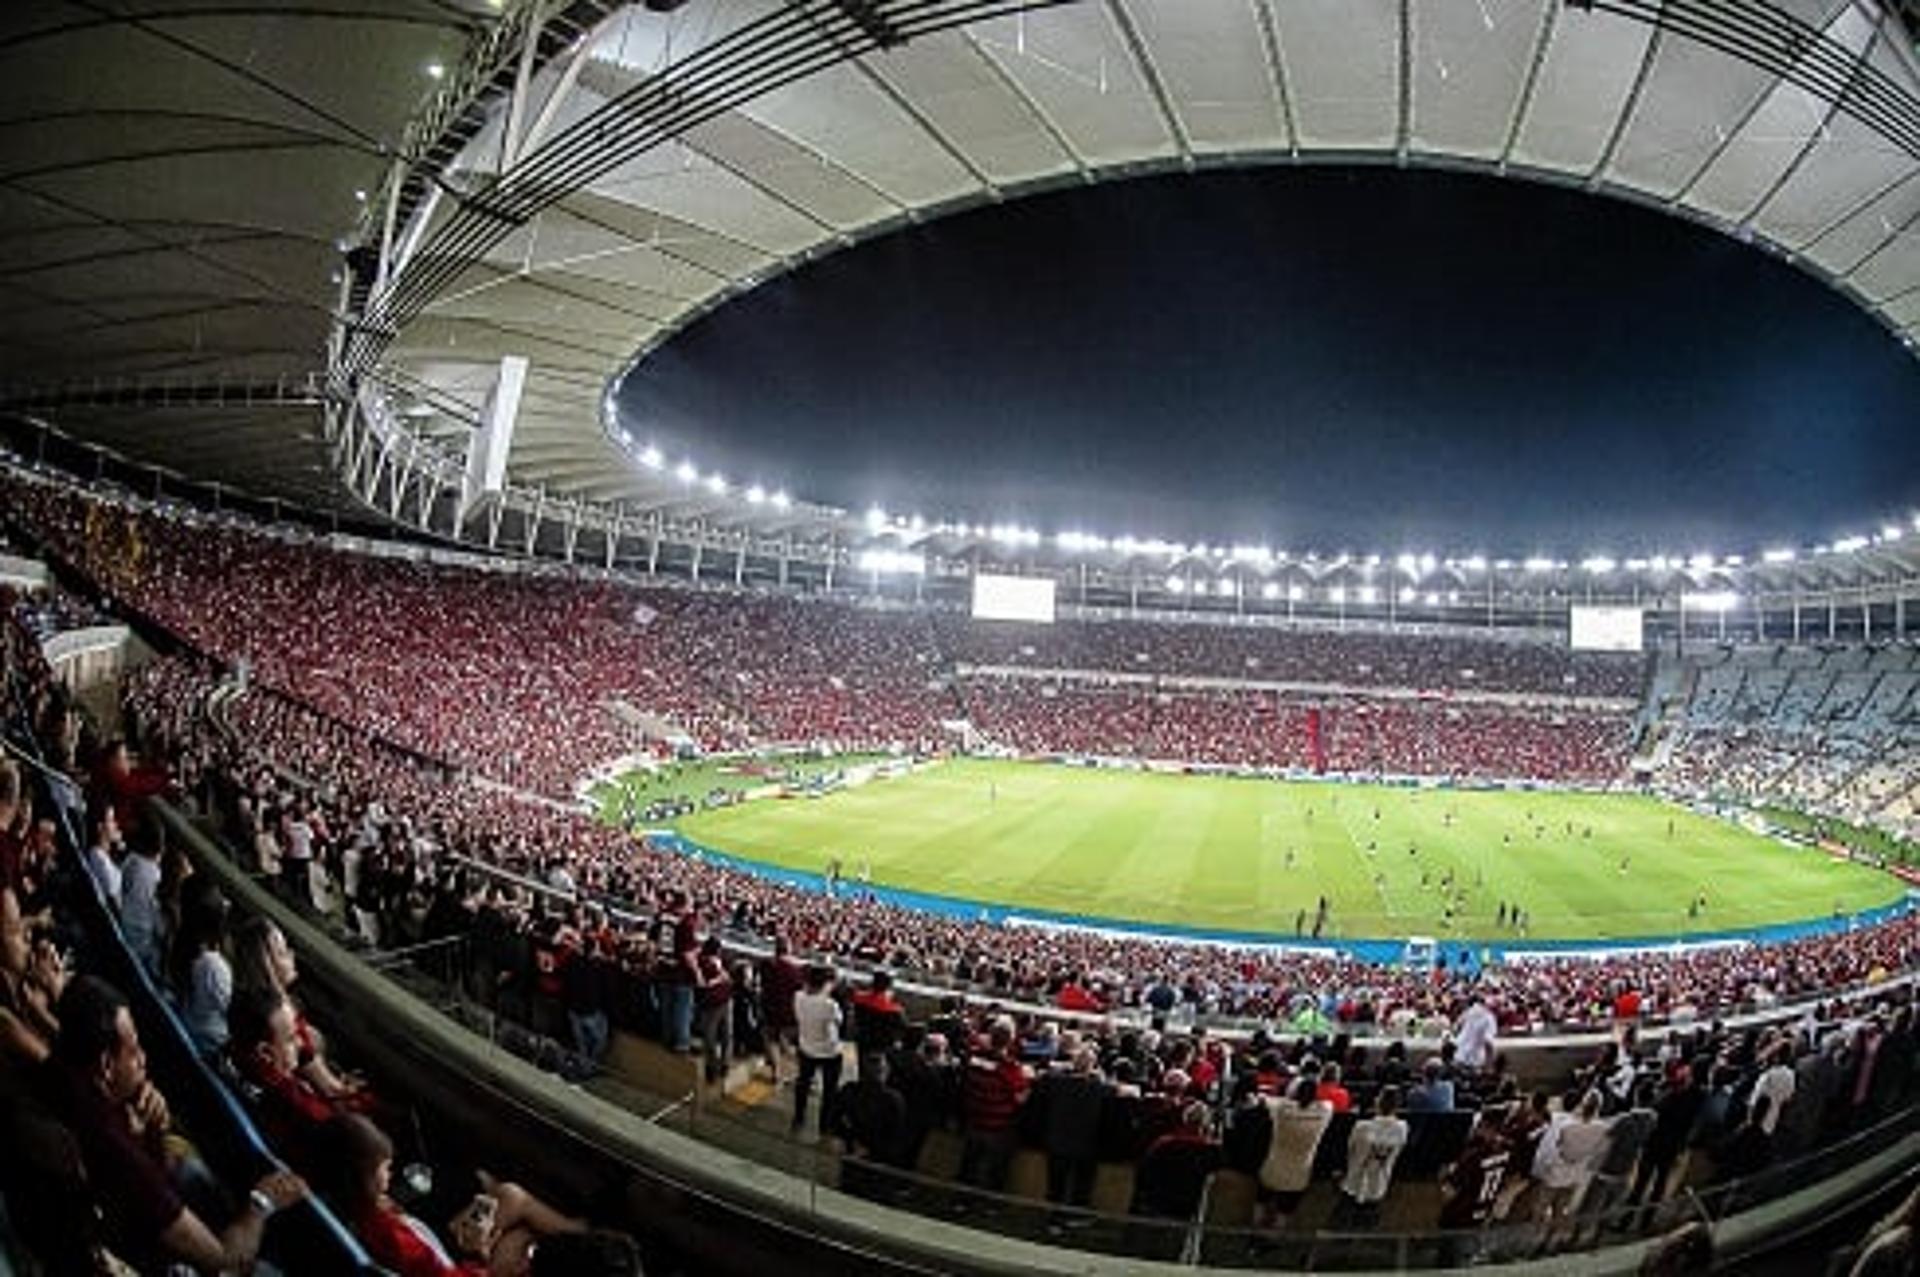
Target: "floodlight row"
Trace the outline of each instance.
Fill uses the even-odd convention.
[[[1295,555],[1260,544],[1213,545],[1125,535],[1112,537],[1071,529],[1046,536],[1039,529],[1015,523],[973,524],[894,514],[877,504],[865,511],[863,525],[870,536],[929,534],[989,541],[1011,548],[1038,548],[1047,543],[1068,554],[1113,553],[1126,557],[1164,557],[1175,561],[1197,559],[1265,568],[1295,562],[1334,567],[1355,566],[1367,572],[1387,565],[1382,555],[1319,554],[1311,552]],[[1606,576],[1622,569],[1632,572],[1704,572],[1738,569],[1748,564],[1745,555],[1704,552],[1621,558],[1597,553],[1576,561],[1542,556],[1490,559],[1483,555],[1444,558],[1433,553],[1403,552],[1392,559],[1393,570],[1419,581],[1443,569],[1464,574],[1519,570],[1530,573],[1579,571],[1590,576]],[[1920,530],[1920,512],[1910,516],[1910,526],[1887,522],[1874,534],[1851,534],[1811,546],[1769,548],[1759,555],[1760,561],[1773,567],[1832,554],[1843,555],[1898,542]],[[717,471],[703,472],[689,459],[672,466],[670,474],[688,488],[701,488],[716,497],[732,497],[752,506],[790,507],[793,500],[784,488],[772,489],[757,483],[739,489]],[[612,437],[648,472],[668,473],[667,457],[656,444],[641,445],[627,429],[615,426]]]

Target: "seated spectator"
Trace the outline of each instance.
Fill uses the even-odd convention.
[[[1407,1108],[1409,1113],[1451,1112],[1455,1105],[1455,1089],[1453,1080],[1446,1075],[1444,1062],[1436,1057],[1427,1059],[1422,1068],[1421,1079],[1407,1092]]]
[[[226,1012],[232,995],[233,976],[224,952],[230,905],[215,886],[197,879],[194,887],[183,895],[181,924],[174,943],[174,983],[180,1000],[182,1019],[195,1046],[203,1055],[215,1056],[224,1048],[227,1039]]]
[[[123,896],[123,878],[121,864],[124,847],[114,809],[110,804],[97,803],[88,809],[86,821],[86,844],[83,855],[85,865],[113,913],[118,916],[122,910]]]
[[[376,1103],[370,1089],[360,1076],[335,1070],[327,1057],[324,1036],[308,1021],[291,990],[299,977],[297,958],[279,928],[265,916],[253,915],[243,920],[234,930],[232,976],[235,997],[252,990],[269,990],[281,996],[291,1018],[298,1056],[295,1072],[320,1095],[333,1102],[366,1112]]]
[[[318,1091],[298,1072],[300,1050],[291,1003],[271,986],[255,986],[236,993],[229,1010],[229,1055],[236,1075],[257,1094],[255,1108],[269,1145],[296,1167],[310,1166],[318,1129],[341,1110],[331,1099]]]
[[[0,1056],[17,1065],[37,1064],[48,1056],[59,1026],[53,1012],[67,981],[65,963],[49,939],[33,939],[13,888],[0,886]]]
[[[305,1195],[306,1188],[298,1177],[283,1171],[264,1176],[249,1193],[246,1204],[218,1233],[185,1200],[182,1187],[195,1174],[168,1141],[170,1116],[165,1100],[147,1079],[144,1053],[125,999],[111,985],[94,977],[80,976],[69,982],[58,1005],[59,1030],[48,1067],[48,1098],[76,1138],[115,1252],[139,1266],[181,1262],[208,1273],[250,1268],[269,1215]]]
[[[529,1270],[537,1237],[586,1231],[583,1222],[564,1216],[519,1186],[481,1174],[482,1190],[449,1222],[448,1233],[455,1247],[451,1253],[425,1224],[403,1213],[388,1196],[393,1150],[391,1140],[367,1118],[350,1112],[332,1119],[318,1131],[313,1172],[316,1187],[365,1247],[371,1258],[403,1277],[523,1277]]]

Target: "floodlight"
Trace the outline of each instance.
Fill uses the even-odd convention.
[[[1584,571],[1594,574],[1607,574],[1615,570],[1617,564],[1612,558],[1605,556],[1592,556],[1582,562],[1581,566]]]
[[[1297,602],[1301,600],[1305,597],[1305,588],[1298,584],[1290,584],[1287,588],[1286,593],[1287,597],[1290,602]]]
[[[1378,591],[1373,585],[1360,586],[1357,592],[1357,601],[1365,605],[1371,605],[1376,602]]]
[[[1417,557],[1410,553],[1401,553],[1396,560],[1396,566],[1402,573],[1412,574],[1417,571],[1418,561]]]
[[[1466,559],[1463,565],[1468,572],[1484,572],[1487,567],[1487,561],[1483,556],[1475,555]]]
[[[1418,565],[1420,571],[1423,576],[1431,575],[1438,567],[1437,557],[1430,552],[1419,556]]]
[[[1736,568],[1743,566],[1746,560],[1743,555],[1736,554],[1732,554],[1723,557],[1722,562],[1723,566]]]
[[[1668,571],[1671,565],[1667,555],[1655,555],[1650,561],[1650,567],[1654,572],[1661,573]]]
[[[1700,610],[1725,612],[1737,607],[1738,596],[1730,591],[1715,591],[1713,592],[1687,592],[1683,594],[1683,605]]]
[[[1399,593],[1399,603],[1404,604],[1410,604],[1417,600],[1419,592],[1411,585],[1402,587]]]
[[[729,485],[722,475],[717,472],[708,476],[706,480],[706,485],[710,491],[716,494],[726,494]]]
[[[1231,550],[1230,557],[1237,561],[1259,563],[1269,562],[1272,557],[1271,552],[1266,546],[1258,545],[1236,545]]]
[[[425,64],[424,71],[429,78],[437,81],[443,78],[445,74],[445,66],[436,60]]]
[[[1329,602],[1340,604],[1344,603],[1345,599],[1345,588],[1337,585],[1328,589],[1327,594]]]
[[[1897,525],[1890,524],[1882,528],[1882,538],[1887,541],[1896,541],[1900,539],[1903,534],[1903,530]]]
[[[661,469],[664,464],[663,455],[658,448],[650,445],[641,451],[639,458],[642,465],[650,469],[657,470]]]
[[[684,461],[676,468],[675,475],[684,483],[692,484],[697,478],[698,473],[695,467],[689,462]]]
[[[777,508],[784,509],[790,505],[790,499],[788,495],[785,491],[776,491],[770,499],[771,503]]]
[[[1833,543],[1833,550],[1838,553],[1851,553],[1866,547],[1868,543],[1867,538],[1855,535],[1842,538]]]
[[[1216,593],[1221,597],[1235,597],[1238,592],[1237,583],[1230,578],[1221,578],[1216,585]]]
[[[1280,584],[1273,582],[1268,582],[1263,587],[1261,593],[1263,598],[1269,601],[1279,599],[1281,592]]]
[[[1440,594],[1436,591],[1429,591],[1425,597],[1425,604],[1430,607],[1437,606],[1440,600]]]
[[[1711,571],[1715,565],[1715,556],[1710,553],[1698,553],[1691,556],[1687,563],[1689,567],[1697,571]]]
[[[1169,575],[1166,579],[1166,588],[1173,593],[1180,593],[1184,592],[1186,585],[1185,579],[1177,575]]]
[[[1794,562],[1797,553],[1792,548],[1780,548],[1765,551],[1762,557],[1764,562],[1771,564],[1781,564]]]
[[[1628,570],[1634,572],[1641,572],[1647,570],[1649,566],[1649,560],[1642,558],[1630,558],[1625,561],[1625,565]]]
[[[1553,570],[1554,564],[1552,560],[1539,557],[1533,557],[1524,561],[1523,568],[1530,573],[1537,573]]]
[[[1494,566],[1497,570],[1504,571],[1509,571],[1515,566],[1512,560],[1503,558],[1495,561]]]
[[[887,519],[885,511],[877,505],[869,508],[865,516],[865,523],[867,530],[871,533],[878,533],[886,527]]]
[[[767,495],[764,489],[758,485],[753,485],[746,491],[746,499],[750,504],[757,505],[764,503]]]
[[[363,189],[356,189],[354,195],[357,202],[365,203],[368,197],[367,192]]]

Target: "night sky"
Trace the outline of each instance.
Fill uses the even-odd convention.
[[[622,421],[641,439],[706,469],[861,511],[876,502],[899,514],[1181,540],[1254,541],[1294,550],[1527,554],[1734,552],[1869,531],[1920,504],[1920,365],[1864,312],[1810,276],[1717,233],[1618,201],[1513,180],[1393,169],[1280,168],[1131,180],[1014,201],[879,238],[772,282],[691,327],[649,360],[622,390]]]

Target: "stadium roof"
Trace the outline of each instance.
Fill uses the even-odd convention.
[[[1160,170],[1275,163],[1362,162],[1449,166],[1573,185],[1702,221],[1794,262],[1843,291],[1911,345],[1920,335],[1920,70],[1912,33],[1882,0],[1592,0],[873,0],[694,0],[671,14],[599,0],[47,0],[0,16],[0,235],[12,250],[0,268],[0,397],[81,435],[177,471],[311,502],[366,503],[449,533],[465,445],[502,355],[525,355],[532,367],[508,470],[510,516],[541,546],[551,529],[693,528],[760,539],[873,539],[864,515],[807,504],[803,474],[789,502],[648,456],[644,425],[602,419],[610,379],[700,315],[787,269],[907,223],[1023,193]],[[1008,539],[970,529],[888,528],[884,540],[953,555]],[[1911,574],[1910,546],[1868,528],[1852,563]],[[1134,556],[1114,546],[1057,546],[1055,552],[1114,562]],[[1812,579],[1806,554],[1765,570]]]

